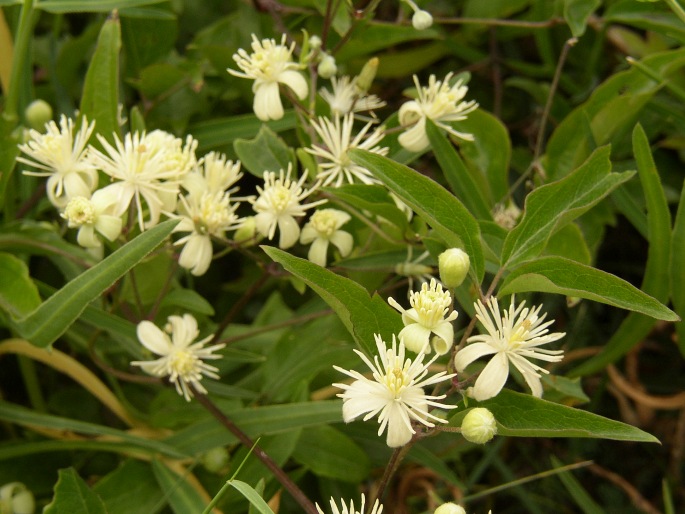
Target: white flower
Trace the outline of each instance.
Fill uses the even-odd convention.
[[[376,334],[375,338],[379,356],[375,357],[373,362],[358,350],[354,350],[361,358],[373,373],[373,380],[367,378],[359,372],[352,370],[348,371],[336,366],[333,368],[356,380],[351,385],[338,383],[332,385],[343,389],[343,393],[336,395],[343,399],[343,419],[347,424],[363,414],[366,421],[377,415],[380,424],[378,436],[388,429],[386,441],[389,447],[399,447],[409,442],[415,432],[412,426],[412,420],[429,427],[436,426],[430,421],[447,422],[428,412],[429,406],[445,409],[457,408],[455,406],[445,405],[436,401],[445,398],[445,395],[439,396],[426,395],[423,388],[454,377],[443,371],[427,379],[428,368],[438,357],[437,353],[428,363],[423,364],[424,353],[420,352],[414,360],[405,357],[405,346],[401,341],[398,348],[394,335],[391,349],[386,349],[386,345],[380,336]]]
[[[306,210],[326,202],[326,199],[302,205],[301,202],[317,189],[318,183],[309,190],[302,187],[307,175],[306,171],[297,182],[292,182],[290,178],[292,167],[289,163],[286,175],[281,169],[277,179],[275,172],[264,172],[264,188],[256,187],[260,197],[249,199],[256,213],[255,220],[257,231],[269,239],[273,239],[277,226],[280,232],[279,247],[283,249],[289,248],[296,243],[300,235],[300,228],[295,218],[304,216]]]
[[[365,495],[362,493],[361,500],[361,504],[358,510],[354,508],[354,501],[350,501],[349,508],[341,499],[341,511],[332,497],[330,501],[331,514],[365,514]],[[370,514],[382,514],[383,508],[378,499],[377,499]],[[321,514],[325,514],[323,510],[316,504],[317,511]]]
[[[104,137],[97,135],[106,153],[94,149],[91,153],[91,158],[94,164],[106,174],[117,181],[105,187],[117,197],[117,214],[121,215],[128,209],[131,202],[135,201],[140,231],[158,224],[161,212],[174,210],[180,182],[188,168],[187,157],[184,150],[179,148],[175,137],[173,143],[166,145],[159,144],[161,139],[159,133],[153,137],[150,146],[147,135],[127,133],[123,142],[115,136],[115,146],[110,145]],[[148,210],[148,220],[144,221],[143,199]]]
[[[80,127],[74,138],[73,129],[73,120],[62,115],[60,119],[60,128],[53,120],[46,124],[46,133],[42,134],[35,130],[29,130],[29,139],[24,145],[19,145],[19,149],[30,158],[18,157],[17,161],[30,165],[44,171],[24,171],[25,175],[48,177],[47,184],[47,194],[50,201],[55,207],[61,208],[65,206],[71,198],[78,196],[89,197],[98,184],[98,176],[97,171],[88,160],[86,146],[95,126],[95,121],[89,125],[85,116]]]
[[[333,121],[322,117],[311,122],[312,126],[322,140],[323,146],[315,145],[311,148],[304,149],[309,153],[323,159],[319,164],[320,170],[316,177],[322,180],[325,187],[331,184],[339,188],[344,182],[353,183],[357,180],[365,184],[378,183],[369,170],[352,162],[348,155],[349,149],[358,148],[381,155],[387,155],[389,148],[377,146],[384,137],[384,127],[378,127],[364,140],[362,140],[372,125],[370,121],[352,140],[352,132],[354,120],[352,114],[347,114],[341,124],[340,117],[336,116]]]
[[[228,190],[244,175],[240,172],[241,164],[239,161],[234,162],[230,160],[223,154],[216,152],[210,152],[200,159],[199,166],[185,176],[183,180],[182,185],[188,192],[194,195],[200,195],[206,193],[222,193]],[[237,191],[238,187],[227,192],[231,193]]]
[[[425,128],[426,118],[430,119],[438,126],[454,136],[467,140],[474,140],[472,135],[455,130],[447,123],[466,119],[466,115],[476,109],[479,105],[474,101],[462,101],[468,90],[461,79],[452,86],[448,85],[453,73],[448,73],[443,81],[438,81],[434,75],[430,75],[428,87],[421,86],[416,75],[414,77],[418,98],[404,103],[400,108],[398,115],[400,124],[404,127],[414,125],[399,136],[398,140],[403,147],[411,151],[420,152],[431,146]]]
[[[90,199],[81,196],[72,198],[66,206],[61,216],[68,221],[69,228],[78,228],[77,239],[78,244],[85,248],[100,248],[102,243],[95,233],[99,233],[110,241],[114,241],[122,231],[122,220],[120,216],[115,215],[116,198],[104,188],[95,192]]]
[[[412,19],[412,23],[413,27],[417,30],[424,30],[432,26],[433,22],[433,17],[428,11],[419,9],[414,12]]]
[[[339,78],[331,77],[332,91],[325,89],[320,90],[321,97],[330,105],[331,112],[334,116],[343,115],[356,112],[369,111],[386,106],[385,102],[381,100],[375,95],[368,95],[363,92],[361,92],[357,84],[357,78],[352,79],[348,76],[343,76]]]
[[[452,301],[449,292],[442,289],[442,285],[433,278],[429,284],[423,283],[420,291],[410,293],[410,309],[406,310],[399,305],[393,298],[388,298],[389,304],[402,313],[402,319],[405,326],[399,334],[400,339],[410,351],[430,353],[429,344],[431,333],[435,334],[437,338],[433,340],[436,352],[441,355],[447,353],[453,344],[454,328],[451,322],[457,318],[458,313],[453,311],[447,315]]]
[[[174,245],[184,245],[179,257],[179,265],[190,270],[193,275],[198,276],[203,275],[210,265],[213,253],[211,237],[223,238],[226,231],[236,229],[240,226],[241,221],[235,212],[238,207],[238,203],[231,205],[229,193],[207,192],[201,195],[195,195],[191,194],[181,198],[180,216],[174,215],[172,217],[180,217],[180,223],[174,228],[173,232],[191,232],[177,241]]]
[[[487,303],[490,314],[480,300],[475,304],[476,316],[488,333],[469,337],[467,342],[472,343],[458,352],[455,358],[455,367],[460,373],[472,362],[482,356],[494,355],[485,367],[476,381],[472,394],[476,400],[481,401],[496,396],[501,390],[508,377],[510,363],[514,365],[522,375],[534,395],[538,397],[542,396],[540,373],[549,373],[544,369],[528,361],[532,358],[550,362],[558,362],[563,358],[561,350],[545,350],[537,347],[561,339],[566,333],[548,333],[547,327],[552,324],[552,320],[543,323],[546,315],[538,316],[542,305],[532,309],[524,308],[525,302],[516,307],[513,296],[509,310],[502,315],[496,298],[492,297]]]
[[[320,209],[315,212],[302,230],[300,241],[303,244],[307,244],[312,243],[308,255],[310,261],[323,267],[326,267],[326,255],[329,242],[338,248],[342,257],[346,257],[351,252],[353,245],[353,237],[347,232],[340,230],[340,227],[349,221],[351,217],[345,212],[334,209]]]
[[[137,327],[137,335],[140,342],[149,350],[161,357],[151,361],[133,361],[132,365],[141,367],[147,373],[160,377],[169,376],[169,381],[175,384],[177,392],[189,401],[193,394],[193,389],[202,393],[207,392],[200,382],[202,375],[218,379],[216,367],[206,364],[204,360],[220,359],[221,355],[212,353],[226,346],[220,343],[206,348],[202,348],[212,337],[211,335],[200,341],[194,342],[199,334],[197,322],[191,314],[185,314],[181,316],[169,316],[165,332],[149,321],[141,321]]]
[[[295,44],[293,43],[290,47],[286,46],[286,36],[282,35],[281,44],[277,44],[274,39],[264,39],[259,41],[253,33],[251,46],[253,51],[250,55],[242,48],[232,57],[243,71],[242,73],[231,69],[226,70],[234,76],[255,80],[252,89],[255,94],[253,108],[256,115],[260,120],[281,119],[284,113],[279,91],[279,83],[288,86],[300,100],[305,99],[308,93],[308,85],[302,74],[297,70],[301,67],[291,59]]]

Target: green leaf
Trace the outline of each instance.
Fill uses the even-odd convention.
[[[492,220],[489,207],[480,190],[482,190],[472,176],[470,171],[465,165],[455,148],[449,140],[429,118],[426,123],[426,132],[434,154],[453,192],[470,212],[480,219]]]
[[[669,264],[671,248],[671,216],[661,181],[652,156],[648,139],[639,123],[633,130],[633,147],[641,183],[644,191],[647,208],[649,250],[641,289],[663,303],[667,301],[670,287]],[[632,312],[623,322],[599,354],[590,359],[570,373],[574,376],[583,375],[601,370],[609,363],[614,362],[645,337],[655,324],[655,320]]]
[[[119,467],[102,478],[93,486],[93,490],[102,498],[107,510],[107,514],[153,514],[161,509],[163,504],[163,494],[154,477],[150,464],[139,460],[129,459],[122,463]]]
[[[583,35],[585,31],[588,18],[601,4],[601,0],[564,0],[564,18],[568,24],[574,37],[579,37]]]
[[[51,503],[44,508],[43,514],[77,513],[82,514],[107,514],[105,506],[101,498],[89,488],[73,468],[59,470],[58,474],[59,478],[55,486],[55,494]]]
[[[651,296],[641,291],[626,281],[614,275],[562,257],[540,257],[516,267],[505,279],[500,287],[499,294],[506,295],[518,292],[536,291],[562,294],[568,296],[584,298],[644,314],[656,319],[675,321],[679,319],[676,314]]]
[[[253,506],[262,514],[274,514],[272,510],[255,489],[246,483],[238,480],[230,480],[229,484],[241,493],[250,503]]]
[[[3,277],[0,281],[0,308],[6,311],[13,317],[20,317],[26,315],[40,305],[41,300],[36,287],[29,275],[28,268],[24,262],[11,254],[0,252],[0,269]]]
[[[359,483],[366,478],[370,470],[370,460],[364,451],[348,437],[329,425],[304,429],[293,455],[294,459],[307,467],[318,476],[341,480],[346,482]]]
[[[444,188],[432,180],[405,166],[379,155],[353,148],[348,154],[352,160],[368,169],[399,197],[435,229],[438,234],[449,246],[463,248],[470,258],[472,272],[480,284],[484,275],[484,259],[480,239],[480,229],[476,220],[460,201]]]
[[[659,4],[650,3],[642,3],[629,0],[625,0],[613,4],[605,13],[603,17],[609,22],[623,24],[654,32],[678,40],[681,44],[685,43],[685,23],[677,17],[666,7],[665,2],[659,2]]]
[[[284,116],[279,120],[274,120],[264,123],[252,114],[229,117],[200,122],[189,127],[189,131],[199,141],[198,152],[202,152],[222,146],[229,145],[239,138],[248,138],[255,137],[261,129],[265,125],[275,132],[279,132],[294,128],[297,123],[297,118],[293,110],[285,112]]]
[[[570,471],[565,471],[557,475],[562,482],[564,486],[574,500],[576,504],[580,507],[584,514],[605,514],[605,512],[590,496],[585,490],[578,480],[575,479]],[[553,454],[550,458],[553,466],[557,468],[563,467],[562,461],[561,463]]]
[[[213,306],[207,300],[194,290],[181,288],[175,289],[165,295],[160,304],[160,308],[181,308],[184,310],[208,316],[213,316],[215,312]]]
[[[177,224],[179,220],[167,220],[142,234],[67,284],[44,302],[29,315],[16,321],[16,327],[22,336],[36,346],[43,347],[50,345],[65,332],[91,302],[102,294],[116,281],[165,240]]]
[[[380,334],[384,341],[389,342],[403,327],[399,314],[376,294],[371,298],[365,289],[352,280],[345,278],[317,265],[276,248],[263,246],[263,250],[275,261],[279,263],[288,271],[304,281],[336,312],[363,352],[370,356],[378,354],[374,338],[374,334]]]
[[[670,260],[670,272],[671,294],[672,302],[675,310],[682,319],[685,314],[685,266],[682,265],[685,263],[685,186],[684,184],[681,194],[672,234],[672,244]],[[675,327],[678,337],[678,342],[681,354],[685,357],[685,323],[677,323]]]
[[[40,413],[12,403],[0,400],[0,419],[7,422],[14,423],[27,427],[41,427],[61,431],[67,431],[96,436],[109,436],[110,440],[129,444],[135,446],[138,451],[142,451],[147,454],[161,453],[170,457],[179,458],[187,457],[187,455],[163,442],[132,435],[124,431],[88,422],[81,421]]]
[[[240,429],[254,439],[259,436],[286,433],[301,428],[338,422],[342,422],[342,402],[338,400],[293,403],[256,407],[250,407],[233,411],[229,410],[226,414]],[[207,419],[180,430],[165,440],[167,444],[186,453],[196,455],[207,451],[215,447],[234,443],[238,440],[222,425],[214,419]]]
[[[551,236],[545,248],[544,254],[558,256],[562,256],[583,264],[589,265],[593,259],[582,231],[578,224],[572,222],[566,225]]]
[[[184,476],[180,476],[170,469],[163,463],[155,459],[152,462],[152,469],[155,477],[167,500],[172,510],[176,514],[180,514],[199,513],[203,512],[206,502],[195,488],[188,482]]]
[[[473,168],[479,171],[481,176],[486,181],[478,180],[479,186],[483,186],[481,193],[488,202],[488,205],[493,205],[505,199],[508,193],[509,185],[508,175],[510,166],[511,152],[511,142],[507,128],[498,118],[483,109],[479,108],[468,115],[468,119],[454,123],[458,130],[474,135],[474,141],[459,140],[460,152],[468,168]]]
[[[234,148],[244,168],[254,175],[261,178],[266,171],[272,171],[287,170],[290,164],[295,162],[294,153],[277,134],[266,125],[262,125],[256,137],[251,140],[238,139],[234,141]]]
[[[55,13],[88,12],[100,12],[107,13],[113,10],[156,4],[161,3],[166,0],[42,0],[37,4],[37,8],[48,12]]]
[[[91,121],[96,120],[96,130],[111,143],[119,133],[118,112],[119,93],[118,89],[119,79],[119,53],[121,46],[121,31],[119,17],[114,12],[105,22],[100,32],[96,48],[86,75],[81,100],[80,113]]]
[[[610,147],[603,147],[594,152],[585,163],[568,176],[558,181],[540,187],[529,194],[526,198],[524,215],[520,222],[509,234],[504,243],[502,254],[503,267],[509,267],[538,254],[543,250],[549,238],[554,232],[583,214],[605,197],[614,189],[633,176],[634,172],[611,173],[611,164],[609,160]]]
[[[472,402],[477,406],[488,408],[495,416],[498,426],[498,435],[516,437],[562,437],[595,438],[643,442],[660,442],[655,437],[633,426],[606,418],[586,411],[550,402],[530,395],[503,389],[496,397],[482,402]],[[460,412],[460,418],[467,413],[468,409]],[[472,400],[468,400],[471,407]]]
[[[403,230],[409,227],[406,215],[399,209],[390,197],[386,188],[379,185],[355,184],[348,184],[335,188],[324,188],[324,191],[337,198],[359,209],[366,210],[383,218]]]

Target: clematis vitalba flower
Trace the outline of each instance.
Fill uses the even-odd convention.
[[[342,389],[343,393],[336,395],[343,399],[343,420],[348,423],[363,415],[363,420],[366,421],[377,415],[380,426],[378,433],[379,437],[387,428],[386,444],[390,447],[400,447],[409,442],[415,432],[411,421],[416,422],[428,427],[435,427],[433,421],[443,423],[447,421],[429,413],[429,406],[445,409],[457,408],[456,406],[446,405],[436,401],[443,399],[445,395],[438,396],[426,395],[424,388],[454,377],[444,371],[427,378],[428,368],[438,356],[433,357],[428,363],[423,363],[424,353],[420,352],[413,360],[405,357],[405,347],[401,341],[398,345],[393,335],[392,348],[387,348],[380,335],[375,336],[378,354],[372,361],[358,350],[354,350],[373,373],[373,379],[367,378],[357,371],[344,369],[334,366],[336,370],[354,379],[352,384],[337,383],[333,385]]]
[[[69,228],[78,228],[77,239],[78,244],[85,248],[100,248],[103,244],[96,234],[99,234],[112,242],[120,235],[122,228],[122,218],[114,214],[117,200],[107,189],[102,189],[95,192],[90,199],[80,196],[73,198],[69,201],[61,215],[68,223]]]
[[[542,389],[540,374],[549,372],[528,360],[532,358],[549,362],[557,362],[563,359],[563,350],[546,350],[539,347],[562,338],[566,333],[549,333],[548,328],[554,320],[545,321],[546,314],[539,316],[542,305],[529,309],[522,301],[517,307],[513,296],[509,309],[502,314],[496,297],[491,297],[485,305],[480,300],[475,304],[476,316],[487,332],[467,338],[468,345],[459,351],[455,358],[455,367],[460,373],[472,362],[483,356],[493,356],[476,381],[471,394],[478,402],[496,396],[501,390],[508,377],[510,363],[514,366],[522,375],[534,396],[542,397]]]
[[[309,221],[302,229],[300,240],[302,244],[312,243],[307,257],[310,261],[323,267],[326,267],[326,256],[329,243],[333,244],[339,250],[342,257],[349,255],[353,247],[353,240],[352,235],[339,229],[351,219],[350,215],[343,211],[332,209],[320,209],[313,214]]]
[[[392,298],[388,298],[388,303],[402,314],[402,319],[405,326],[399,334],[399,338],[403,341],[407,349],[414,352],[430,352],[431,333],[436,336],[432,341],[435,351],[441,355],[447,353],[453,344],[454,334],[454,328],[451,322],[457,318],[458,314],[455,310],[448,314],[452,300],[448,291],[443,291],[442,285],[432,278],[430,284],[423,283],[420,291],[410,293],[410,302],[411,308],[406,310],[396,301]]]
[[[296,44],[286,45],[286,36],[283,34],[280,45],[273,39],[267,39],[259,40],[253,33],[252,38],[252,53],[248,54],[244,49],[239,49],[233,58],[242,72],[230,69],[226,70],[231,74],[238,77],[254,80],[252,89],[255,94],[253,108],[256,115],[261,121],[275,120],[283,117],[284,112],[279,90],[279,84],[283,84],[292,90],[300,100],[305,100],[309,91],[307,81],[299,71],[300,65],[292,61],[292,53]]]
[[[200,382],[203,376],[218,379],[217,368],[204,362],[206,360],[220,359],[221,355],[213,353],[226,345],[218,344],[207,347],[203,347],[212,337],[211,335],[201,340],[196,342],[199,332],[196,319],[189,313],[182,316],[169,315],[167,328],[163,331],[151,322],[146,320],[139,323],[137,327],[137,335],[140,342],[149,350],[160,357],[150,361],[135,361],[130,364],[138,366],[146,372],[157,377],[169,377],[169,381],[174,384],[177,392],[189,401],[193,394],[193,389],[202,393],[208,392]]]
[[[366,514],[365,505],[366,500],[364,494],[361,495],[361,504],[358,510],[355,508],[354,501],[350,501],[349,506],[341,499],[341,509],[339,509],[334,499],[332,497],[330,501],[331,510],[331,514]],[[377,499],[370,513],[368,514],[382,514],[383,508],[378,499]],[[319,514],[325,514],[323,510],[316,503],[316,507]]]

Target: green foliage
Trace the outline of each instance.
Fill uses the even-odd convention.
[[[107,511],[104,504],[97,494],[93,492],[76,472],[73,468],[59,471],[59,479],[55,487],[55,496],[52,502],[45,508],[44,512],[48,514],[56,514],[62,512],[81,512],[85,514],[106,514]]]

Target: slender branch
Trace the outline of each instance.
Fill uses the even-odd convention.
[[[412,438],[406,445],[395,449],[385,469],[377,490],[371,499],[368,505],[366,514],[370,514],[373,507],[377,499],[379,499],[383,497],[385,490],[390,480],[396,471],[398,467],[410,449],[417,440],[416,438]]]
[[[481,18],[470,18],[454,17],[450,18],[436,17],[434,21],[440,24],[452,24],[456,25],[469,24],[474,24],[490,26],[498,26],[515,27],[535,29],[543,29],[566,23],[563,18],[552,18],[548,20],[538,21],[513,20],[503,19]]]
[[[195,391],[197,401],[243,444],[246,448],[251,448],[254,454],[269,470],[279,482],[290,494],[293,498],[303,509],[306,514],[318,514],[317,510],[314,505],[304,493],[265,451],[259,446],[224,414],[205,394]]]

